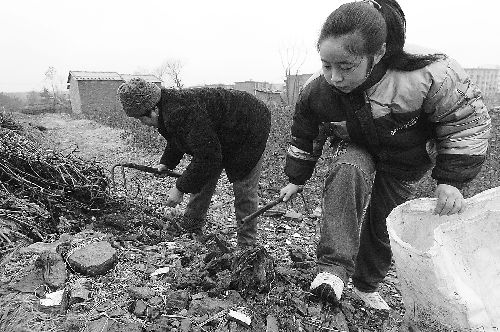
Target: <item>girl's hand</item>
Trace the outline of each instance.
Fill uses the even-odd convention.
[[[446,215],[450,215],[464,212],[466,208],[466,203],[461,192],[460,193],[459,189],[453,186],[445,184],[438,184],[438,185],[435,191],[435,196],[437,199],[437,203],[433,214]]]
[[[184,193],[180,192],[175,186],[169,190],[167,199],[166,204],[166,205],[170,207],[174,207],[181,203],[183,199]]]
[[[295,195],[296,194],[302,190],[302,186],[291,183],[290,182],[287,186],[283,187],[280,191],[280,197],[283,197],[283,202],[285,202],[294,197]]]

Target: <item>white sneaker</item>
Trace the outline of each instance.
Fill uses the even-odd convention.
[[[354,286],[353,290],[357,297],[362,300],[365,304],[366,305],[371,308],[381,310],[390,310],[390,308],[386,302],[380,295],[378,292],[363,292],[358,289]]]
[[[333,302],[339,302],[342,295],[343,290],[344,286],[344,282],[337,276],[333,274],[326,272],[320,272],[311,283],[310,288],[311,292],[318,296],[323,300]],[[330,294],[333,292],[335,294]],[[334,299],[332,295],[334,295]]]

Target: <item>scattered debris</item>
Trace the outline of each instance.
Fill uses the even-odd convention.
[[[23,275],[20,280],[14,283],[9,287],[12,289],[24,293],[29,293],[33,294],[34,293],[40,296],[44,296],[45,292],[45,287],[44,289],[45,283],[43,277],[43,272],[41,269],[33,267],[28,267],[28,271],[23,271]]]
[[[302,214],[294,210],[290,210],[285,213],[284,218],[294,219],[298,220],[302,220],[303,216]]]
[[[71,306],[77,303],[81,303],[86,301],[89,300],[91,294],[86,285],[91,282],[88,279],[84,278],[78,278],[80,279],[76,279],[73,283],[69,285],[70,292],[69,293],[69,306]]]
[[[228,319],[236,322],[239,324],[244,326],[248,328],[251,324],[251,317],[241,310],[230,310],[227,315]]]
[[[45,298],[39,300],[41,310],[48,312],[60,313],[64,313],[66,311],[68,304],[68,293],[66,289],[63,289],[50,293],[45,294]]]
[[[270,289],[272,283],[275,279],[275,266],[274,261],[265,248],[261,246],[253,246],[255,247],[243,248],[235,252],[231,268],[231,278],[230,287],[237,290],[244,297],[267,291]]]
[[[63,286],[66,282],[68,275],[66,268],[66,264],[62,257],[59,253],[55,252],[43,252],[38,258],[35,263],[35,266],[41,268],[43,275],[44,282],[52,289],[57,289]]]
[[[129,294],[132,299],[138,299],[147,300],[155,296],[156,292],[152,289],[148,287],[137,287],[133,286],[129,288]]]
[[[164,274],[166,274],[170,271],[170,267],[164,267],[157,269],[153,272],[153,274],[152,272],[150,276],[153,277]]]
[[[67,255],[67,260],[72,269],[82,274],[90,276],[95,276],[104,274],[110,270],[117,262],[117,251],[106,241],[98,241],[100,242],[91,243],[71,250]]]
[[[279,332],[279,327],[277,318],[273,315],[268,315],[266,318],[266,332]]]

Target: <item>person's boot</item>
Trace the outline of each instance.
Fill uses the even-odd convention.
[[[183,216],[179,216],[171,219],[168,223],[165,230],[166,234],[173,236],[180,236],[184,234],[188,234],[203,235],[203,229],[206,223],[206,218],[196,218]]]

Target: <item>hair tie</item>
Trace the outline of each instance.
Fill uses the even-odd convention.
[[[376,9],[380,11],[381,10],[381,6],[377,1],[373,0],[363,0],[360,2],[366,2],[370,4]]]

